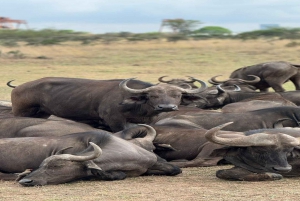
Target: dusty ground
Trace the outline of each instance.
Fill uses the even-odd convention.
[[[221,180],[215,177],[215,171],[224,168],[229,168],[230,166],[221,166],[217,167],[183,168],[183,173],[175,177],[153,176],[130,178],[120,181],[107,182],[101,181],[80,181],[72,183],[53,186],[35,187],[23,187],[16,183],[4,181],[0,182],[0,200],[45,200],[49,201],[56,200],[103,200],[107,201],[112,200],[128,200],[159,201],[163,200],[168,201],[191,201],[196,200],[231,201],[235,200],[260,201],[272,200],[281,201],[292,201],[299,200],[300,193],[299,189],[300,185],[299,178],[285,179],[276,181],[264,182],[238,182]]]

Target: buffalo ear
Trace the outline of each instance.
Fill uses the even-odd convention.
[[[91,160],[85,162],[85,166],[89,169],[94,170],[98,170],[102,171],[102,169],[96,164]]]
[[[146,96],[132,96],[128,98],[127,98],[122,101],[121,105],[126,104],[142,104],[146,103],[147,99]]]

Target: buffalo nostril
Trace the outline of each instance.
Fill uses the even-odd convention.
[[[174,110],[178,110],[178,106],[177,105],[169,104],[160,104],[154,109],[159,110],[163,110],[167,111]]]

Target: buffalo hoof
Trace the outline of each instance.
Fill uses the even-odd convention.
[[[271,180],[279,180],[283,178],[283,176],[279,174],[273,173],[272,173],[266,172],[268,173],[264,173],[269,176]]]
[[[268,181],[279,180],[283,178],[283,176],[279,174],[266,172],[267,173],[256,173],[248,171],[248,170],[237,167],[234,167],[234,168],[223,170],[219,170],[216,172],[216,176],[221,179],[227,180],[238,181]]]

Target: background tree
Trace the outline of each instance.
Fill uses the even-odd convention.
[[[207,26],[205,27],[204,27],[194,31],[193,33],[196,34],[206,34],[212,36],[218,36],[227,35],[231,35],[232,33],[229,29],[218,26]]]
[[[197,20],[193,20],[175,19],[164,19],[161,25],[160,31],[161,31],[163,27],[169,27],[174,33],[178,33],[187,34],[193,31],[201,22]]]

